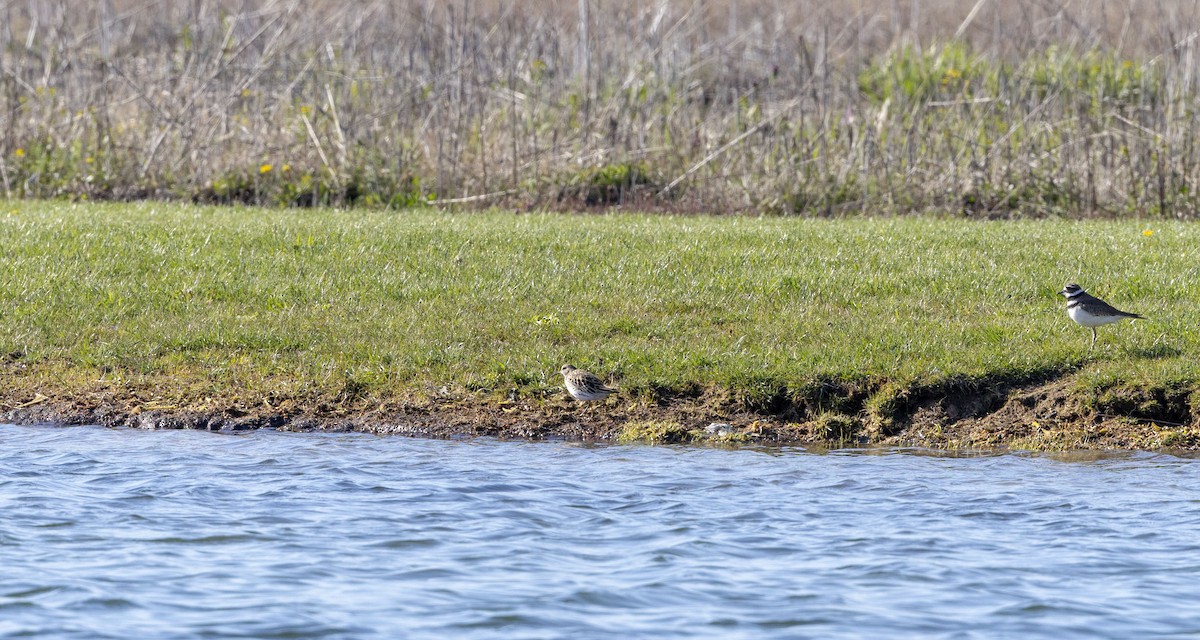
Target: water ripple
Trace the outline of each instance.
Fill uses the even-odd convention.
[[[0,426],[0,637],[508,638],[1087,637],[1183,636],[1200,632],[1190,606],[1200,595],[1200,498],[1194,460],[1160,453],[941,456],[925,451],[838,451],[816,456],[795,448],[729,450],[488,441],[429,441],[347,434],[218,433]]]

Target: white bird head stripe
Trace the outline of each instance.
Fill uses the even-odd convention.
[[[1084,294],[1085,293],[1084,289],[1077,284],[1073,283],[1069,283],[1058,293],[1068,298],[1073,298]]]

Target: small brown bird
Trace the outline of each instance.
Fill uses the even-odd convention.
[[[560,374],[564,377],[564,384],[568,392],[574,399],[582,401],[591,401],[602,400],[618,390],[604,384],[602,380],[595,375],[587,371],[579,369],[569,364],[564,364],[560,370]]]

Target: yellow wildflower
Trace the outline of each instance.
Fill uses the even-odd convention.
[[[1146,237],[1151,237],[1154,233],[1154,231],[1150,229],[1146,229],[1142,231],[1142,235]]]
[[[260,174],[267,174],[273,170],[273,165],[269,164],[262,164],[259,169]]]
[[[25,156],[25,152],[23,148],[17,148],[14,153],[14,154],[17,158],[21,158]]]

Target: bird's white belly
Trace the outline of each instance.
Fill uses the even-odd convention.
[[[1098,316],[1089,313],[1081,307],[1068,309],[1068,316],[1075,322],[1086,327],[1093,327],[1100,326],[1117,322],[1123,318],[1120,316]]]
[[[605,399],[609,394],[607,393],[598,393],[590,392],[578,389],[568,389],[571,396],[577,400],[584,401],[593,401]]]

